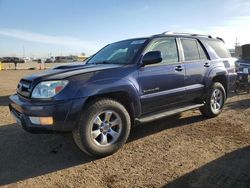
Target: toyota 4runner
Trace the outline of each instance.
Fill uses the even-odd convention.
[[[60,132],[72,132],[76,144],[81,150],[90,155],[98,157],[106,156],[115,152],[124,145],[129,135],[132,126],[138,123],[145,123],[189,110],[198,108],[205,117],[214,117],[220,114],[224,105],[229,90],[234,83],[236,77],[234,61],[225,47],[222,39],[204,35],[166,32],[162,34],[141,38],[130,39],[109,44],[87,60],[86,64],[62,65],[49,70],[22,78],[17,86],[17,93],[10,96],[11,103],[9,107],[17,122],[26,130],[30,132],[41,132],[45,131]]]

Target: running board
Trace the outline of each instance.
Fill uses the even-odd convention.
[[[180,113],[186,111],[193,109],[194,109],[204,106],[204,104],[194,104],[196,105],[186,106],[174,109],[170,109],[166,111],[161,111],[157,113],[146,115],[142,116],[141,118],[137,118],[136,121],[140,123],[144,123],[157,120],[165,117]]]

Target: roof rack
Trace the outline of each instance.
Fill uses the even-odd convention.
[[[221,40],[223,42],[225,42],[223,38],[217,37],[216,38],[216,39]]]
[[[211,38],[213,37],[210,35],[199,34],[189,33],[182,33],[178,32],[166,31],[167,32],[163,32],[162,35],[177,35],[192,36],[201,36]]]

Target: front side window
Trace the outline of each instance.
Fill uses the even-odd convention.
[[[137,55],[139,50],[140,50],[146,41],[146,39],[131,39],[133,40],[122,41],[110,44],[102,49],[91,58],[89,59],[91,60],[87,61],[87,64],[130,64],[135,56]]]
[[[176,39],[174,38],[167,38],[165,39],[159,39],[150,44],[147,48],[144,53],[145,55],[147,52],[154,51],[160,51],[162,53],[162,57],[163,59],[161,63],[163,63],[170,64],[175,63],[179,61],[178,51],[177,48]]]

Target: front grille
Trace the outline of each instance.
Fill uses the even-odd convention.
[[[17,93],[25,97],[29,97],[31,90],[31,81],[26,80],[22,79],[21,79],[17,87]]]

